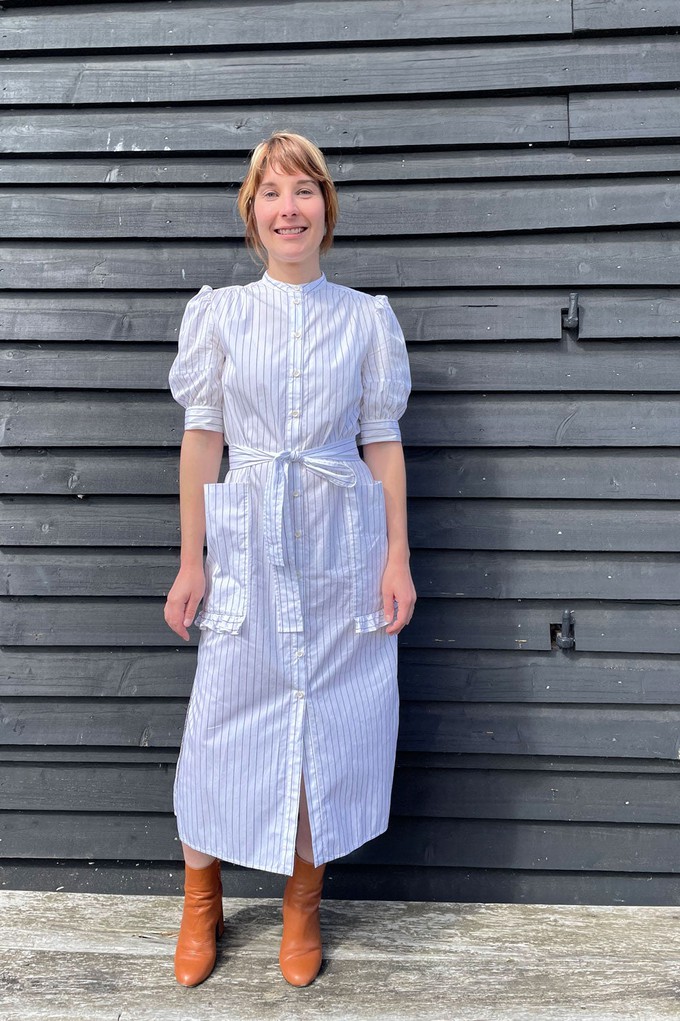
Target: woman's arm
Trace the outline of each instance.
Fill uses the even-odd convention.
[[[410,557],[407,529],[406,478],[403,448],[400,441],[386,441],[365,444],[363,448],[364,460],[375,479],[382,481],[385,500],[388,541],[388,559],[382,581],[382,592],[386,618],[393,622],[385,629],[390,633],[398,633],[411,619],[417,597],[411,576],[409,563]],[[398,615],[394,621],[393,602],[396,598],[398,605]]]
[[[217,482],[224,448],[224,437],[221,432],[198,429],[189,429],[184,432],[180,454],[179,481],[181,546],[179,571],[167,598],[165,609],[165,621],[179,636],[188,641],[190,637],[187,628],[192,622],[205,589],[205,579],[203,565],[203,548],[205,536],[205,511],[203,493],[203,484]]]

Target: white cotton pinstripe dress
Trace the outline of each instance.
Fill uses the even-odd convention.
[[[223,480],[204,486],[206,518],[206,590],[196,623],[200,630],[196,668],[177,767],[173,801],[180,839],[193,848],[240,865],[290,875],[293,870],[301,774],[304,770],[315,865],[343,856],[387,829],[398,726],[397,635],[386,633],[380,582],[388,558],[384,490],[359,455],[356,444],[401,439],[399,424],[412,386],[403,333],[385,296],[374,297],[320,278],[300,286],[279,282],[267,274],[251,284],[213,289],[205,284],[186,306],[169,381],[173,397],[185,410],[185,428],[223,432],[229,451],[229,469]]]

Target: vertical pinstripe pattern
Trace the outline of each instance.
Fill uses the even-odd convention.
[[[222,431],[234,455],[224,481],[206,485],[206,593],[196,621],[201,630],[196,669],[173,790],[179,837],[192,847],[231,862],[288,875],[292,874],[301,775],[304,770],[315,865],[343,856],[387,829],[398,725],[397,636],[385,633],[381,591],[387,548],[384,492],[356,451],[356,444],[401,439],[398,421],[406,408],[411,382],[404,336],[385,296],[372,297],[321,278],[296,287],[265,275],[253,284],[214,289],[205,284],[187,305],[169,381],[174,399],[185,408],[185,427]]]

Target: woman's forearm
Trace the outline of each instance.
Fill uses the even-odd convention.
[[[410,557],[407,529],[406,478],[403,448],[400,441],[385,441],[366,444],[363,449],[364,460],[375,479],[382,482],[385,500],[387,523],[389,558],[408,561]]]
[[[182,566],[202,565],[205,534],[205,512],[203,492],[203,484],[218,481],[224,446],[224,437],[222,433],[205,430],[185,430],[180,451],[179,480],[181,543],[180,561]]]

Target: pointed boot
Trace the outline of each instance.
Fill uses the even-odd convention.
[[[217,858],[211,865],[197,870],[185,864],[185,893],[182,919],[175,952],[174,967],[176,980],[183,986],[195,986],[205,980],[213,970],[216,959],[216,939],[222,935],[224,930],[221,873],[221,862]]]
[[[322,961],[322,948],[319,913],[325,865],[316,867],[295,854],[293,875],[287,880],[283,900],[283,933],[279,957],[280,969],[287,982],[295,986],[305,986],[310,984],[318,974]]]

